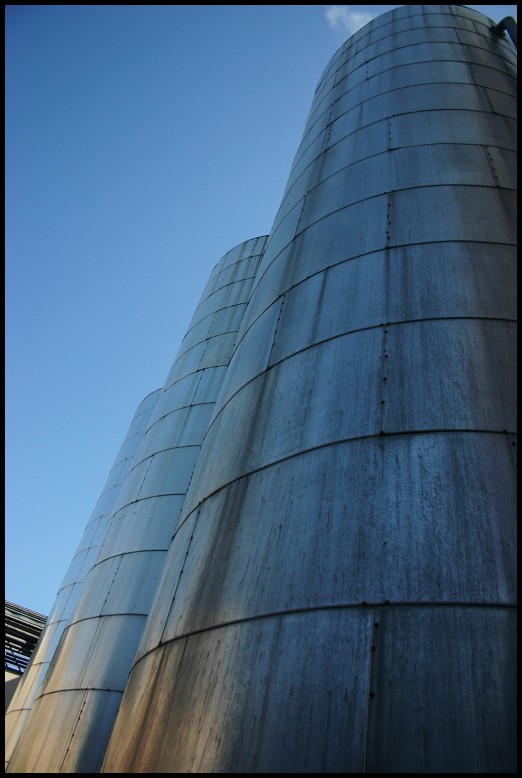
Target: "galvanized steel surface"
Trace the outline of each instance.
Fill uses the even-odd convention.
[[[85,547],[89,549],[89,571],[65,630],[56,633],[51,665],[11,762],[10,771],[98,772],[136,650],[156,589],[163,562],[215,403],[218,388],[228,364],[266,238],[256,238],[239,245],[225,255],[214,270],[165,385],[155,395],[145,425],[140,426],[141,440],[128,468],[119,468],[117,499],[111,501],[109,514],[104,513],[103,536],[95,547],[91,540],[94,521],[87,526]],[[110,486],[101,497],[105,510],[109,505],[107,494],[117,495],[110,479]],[[75,558],[65,583],[77,577]],[[130,450],[126,441],[121,450]]]
[[[30,663],[19,685],[6,714],[6,766],[9,761],[49,666],[61,637],[72,617],[79,601],[87,573],[93,565],[107,531],[108,521],[121,487],[131,468],[137,450],[142,439],[151,414],[160,394],[158,390],[148,395],[139,405],[92,514],[76,552],[58,592],[57,597]]]
[[[485,16],[461,6],[403,6],[374,20],[343,45],[324,72],[260,267],[176,528],[154,606],[132,670],[103,767],[108,772],[515,772],[514,634],[516,493],[513,455],[515,430],[516,202],[514,156],[516,145],[515,56],[510,42],[498,39]],[[187,372],[196,358],[181,349]]]
[[[491,20],[463,6],[403,6],[370,22],[341,47],[323,72],[271,236],[240,243],[215,266],[164,387],[147,400],[148,420],[136,452],[136,439],[125,443],[65,581],[52,617],[11,717],[12,772],[93,772],[99,769],[108,743],[103,772],[515,772],[514,628],[515,576],[515,375],[516,59],[512,45],[492,32]]]

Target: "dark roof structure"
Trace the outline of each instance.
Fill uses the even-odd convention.
[[[5,600],[5,669],[14,673],[23,674],[46,622],[46,616]]]

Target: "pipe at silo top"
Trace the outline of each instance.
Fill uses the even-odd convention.
[[[515,377],[515,59],[511,45],[493,34],[491,20],[464,6],[407,6],[383,14],[350,38],[333,57],[322,76],[256,280],[240,334],[177,526],[151,616],[129,679],[102,770],[108,772],[515,772],[514,675],[515,472],[513,462],[516,394]]]

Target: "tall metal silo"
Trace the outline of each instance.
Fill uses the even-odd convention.
[[[104,540],[84,584],[79,601],[56,650],[53,659],[11,759],[9,772],[95,772],[99,771],[132,663],[154,596],[166,553],[234,345],[266,241],[266,236],[246,241],[228,252],[215,267],[163,388],[159,394],[139,448],[112,512]]]
[[[150,417],[160,394],[158,390],[148,395],[139,405],[82,537],[77,550],[61,585],[42,634],[6,714],[6,742],[5,757],[7,766],[35,699],[39,695],[40,688],[62,634],[70,622],[80,598],[87,573],[92,568],[106,535],[109,522],[117,497],[130,470]]]
[[[515,772],[514,708],[515,494],[514,443],[515,421],[515,56],[511,44],[491,30],[495,23],[465,6],[408,6],[377,17],[339,48],[321,78],[283,200],[271,232],[233,355],[175,532],[153,610],[128,682],[102,772]]]

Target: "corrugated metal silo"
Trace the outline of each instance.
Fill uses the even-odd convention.
[[[234,345],[267,237],[259,237],[244,242],[228,252],[215,267],[165,384],[159,395],[131,469],[114,506],[105,538],[84,584],[79,601],[54,655],[53,660],[11,760],[10,772],[97,772],[100,767],[133,660],[154,596],[166,553]]]
[[[171,544],[158,595],[130,677],[102,771],[106,772],[515,772],[514,677],[515,470],[514,465],[515,397],[515,57],[510,43],[497,37],[488,18],[462,6],[409,6],[374,19],[341,47],[324,72],[257,277],[239,337]]]
[[[6,714],[6,768],[10,759],[46,673],[63,632],[68,625],[78,603],[88,571],[92,568],[105,537],[112,512],[119,493],[133,463],[135,456],[160,392],[159,390],[148,395],[139,405],[98,500],[60,588],[43,632]]]

